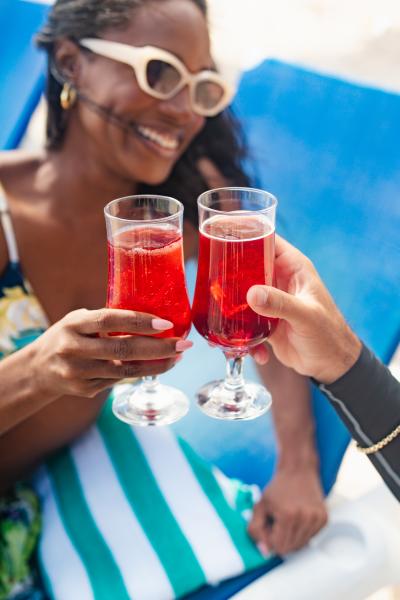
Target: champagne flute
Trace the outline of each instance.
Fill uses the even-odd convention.
[[[184,272],[182,235],[183,217],[183,205],[173,198],[151,195],[139,195],[115,199],[104,208],[107,229],[108,247],[108,281],[107,306],[154,314],[173,323],[174,327],[151,337],[187,337],[191,324],[190,307]],[[120,419],[132,425],[150,426],[171,424],[184,416],[189,409],[189,401],[180,390],[161,384],[156,376],[149,376],[114,397],[113,412]],[[112,335],[125,335],[122,331]]]
[[[211,417],[222,419],[253,419],[265,413],[271,406],[271,394],[261,385],[243,380],[243,361],[250,348],[263,342],[271,333],[276,325],[277,319],[258,316],[248,305],[246,298],[248,289],[255,284],[272,285],[274,280],[274,246],[275,218],[277,199],[267,192],[249,188],[221,188],[204,192],[198,200],[200,236],[198,271],[192,313],[193,322],[197,330],[209,343],[222,349],[227,360],[227,370],[225,379],[211,382],[202,387],[198,393],[198,403],[201,410]]]

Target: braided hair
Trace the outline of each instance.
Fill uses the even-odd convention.
[[[62,85],[54,70],[54,52],[56,40],[65,37],[77,41],[85,37],[95,37],[112,28],[122,30],[128,26],[135,11],[152,2],[157,2],[163,0],[57,0],[51,9],[47,23],[38,34],[36,40],[38,46],[47,52],[48,58],[46,92],[48,107],[46,130],[47,148],[53,150],[61,149],[68,123],[68,114],[60,106],[60,97]],[[205,126],[192,142],[177,162],[167,180],[160,185],[154,186],[139,183],[138,193],[160,193],[180,198],[185,206],[185,214],[193,223],[197,223],[196,197],[209,187],[198,167],[199,158],[208,158],[226,179],[234,185],[248,185],[249,181],[242,169],[241,165],[245,155],[245,149],[239,125],[229,110],[217,116],[206,119]],[[187,0],[194,3],[207,18],[207,9],[206,0]]]

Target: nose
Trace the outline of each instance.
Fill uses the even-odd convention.
[[[187,124],[189,122],[195,117],[197,116],[192,107],[189,87],[187,85],[179,91],[175,96],[167,100],[162,101],[160,107],[165,115],[174,120],[181,125]]]

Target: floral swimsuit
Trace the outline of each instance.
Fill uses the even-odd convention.
[[[21,269],[15,237],[5,195],[0,185],[0,221],[8,248],[9,260],[8,264],[0,275],[0,359],[32,341],[47,329],[49,325],[48,321],[37,299],[34,295],[29,284],[24,277]]]
[[[34,493],[24,485],[19,484],[0,499],[0,600],[10,599],[17,600],[41,600],[45,597],[35,584],[35,574],[31,567],[32,554],[37,542],[40,529],[40,519],[38,501]],[[5,195],[0,185],[0,225],[7,244],[9,261],[0,276],[0,359],[30,343],[48,328],[48,322],[28,283],[23,276],[19,260],[14,233]]]

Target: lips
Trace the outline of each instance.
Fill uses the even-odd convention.
[[[177,133],[167,132],[156,127],[140,125],[135,124],[134,127],[136,133],[143,139],[149,142],[156,147],[163,151],[172,152],[176,152],[178,149],[182,141],[182,135]]]

